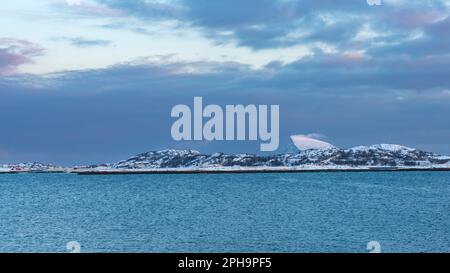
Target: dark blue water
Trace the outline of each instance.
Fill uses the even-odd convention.
[[[0,175],[0,252],[66,252],[66,242],[75,240],[81,244],[83,252],[367,252],[366,247],[369,241],[379,241],[383,252],[450,252],[450,172],[437,172],[387,173],[308,173],[286,174],[164,175],[84,176],[65,174],[42,174]]]

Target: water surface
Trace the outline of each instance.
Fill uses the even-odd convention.
[[[379,241],[383,252],[450,252],[450,172],[368,172],[364,173],[316,173],[153,175],[83,176],[68,174],[34,174],[0,175],[0,252],[66,252],[66,242],[75,240],[82,244],[82,252],[366,252],[367,241]]]

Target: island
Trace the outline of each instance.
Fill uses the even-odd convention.
[[[253,154],[228,154],[222,153],[206,154],[193,150],[181,150],[169,149],[142,153],[112,164],[103,164],[84,166],[65,167],[39,163],[8,164],[0,165],[0,174],[39,173],[70,173],[82,175],[148,174],[178,174],[219,173],[267,173],[290,172],[345,172],[388,171],[450,171],[450,156],[444,156],[399,145],[387,144],[379,144],[370,146],[360,146],[348,149],[340,149],[333,146],[322,147],[291,153],[264,156]]]

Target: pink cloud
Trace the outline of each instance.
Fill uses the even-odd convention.
[[[322,63],[329,66],[334,66],[332,67],[338,66],[357,67],[363,64],[367,61],[367,57],[364,53],[360,52],[356,52],[352,51],[353,52],[345,52],[341,53],[324,55],[321,57]]]
[[[44,49],[38,45],[28,41],[8,38],[0,38],[0,76],[9,75],[14,74],[19,66],[24,64],[33,63],[33,58],[39,56],[43,55]]]
[[[345,52],[347,53],[343,53],[338,57],[338,61],[339,61],[343,64],[344,64],[358,63],[363,61],[367,58],[366,57],[363,53],[359,52]]]
[[[327,142],[314,138],[314,135],[294,135],[290,137],[295,146],[300,150],[321,149],[326,149],[335,148],[335,146]]]
[[[427,26],[441,19],[445,18],[446,14],[436,10],[421,10],[403,9],[401,10],[397,10],[386,14],[385,19],[390,22],[399,27],[411,29],[416,28],[422,28]]]

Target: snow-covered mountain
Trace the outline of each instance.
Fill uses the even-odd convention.
[[[194,150],[166,150],[143,153],[112,165],[113,169],[148,169],[171,168],[206,168],[229,167],[288,167],[307,166],[330,167],[388,167],[450,167],[450,157],[446,156],[441,156],[431,153],[411,148],[398,145],[384,144],[379,145],[355,147],[350,149],[327,148],[325,149],[312,149],[295,153],[291,153],[268,156],[260,156],[252,154],[240,154],[230,155],[222,153],[216,153],[211,155],[203,154]]]
[[[236,168],[243,170],[251,170],[314,169],[331,170],[340,169],[344,170],[382,168],[388,167],[417,169],[450,168],[450,156],[443,156],[399,145],[381,144],[370,146],[361,146],[348,149],[340,149],[333,146],[322,149],[311,149],[299,152],[265,156],[250,154],[231,154],[217,153],[210,155],[193,150],[176,150],[172,149],[143,153],[114,164],[107,164],[65,168],[48,164],[36,163],[12,164],[0,165],[0,173],[35,172],[73,172],[77,173],[90,172],[103,172],[151,170],[198,169],[205,170],[232,170]]]

